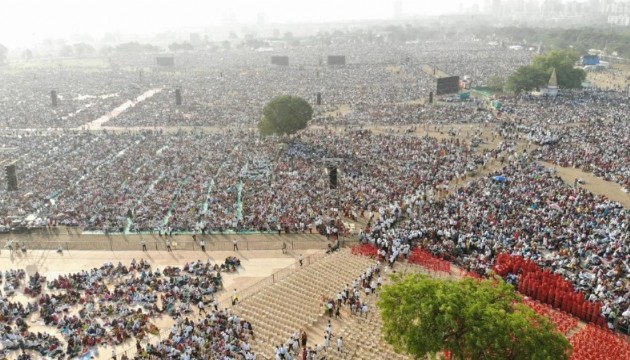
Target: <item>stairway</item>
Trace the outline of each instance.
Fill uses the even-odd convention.
[[[273,353],[274,347],[286,341],[291,334],[316,322],[324,316],[323,297],[331,297],[362,274],[374,261],[370,258],[351,255],[349,249],[343,249],[324,258],[318,262],[306,268],[299,270],[294,274],[279,282],[244,300],[232,309],[236,314],[251,322],[256,336],[256,342],[252,347],[255,352],[268,356]]]

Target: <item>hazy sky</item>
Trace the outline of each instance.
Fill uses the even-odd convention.
[[[0,0],[0,43],[15,46],[19,43],[29,44],[43,38],[65,36],[71,34],[91,33],[99,36],[106,32],[135,33],[150,33],[166,29],[212,25],[220,25],[231,16],[240,23],[255,22],[258,13],[264,13],[267,22],[331,21],[365,19],[388,19],[393,17],[395,0],[227,0],[223,1],[209,0]],[[402,13],[413,14],[435,14],[455,11],[461,3],[470,4],[471,0],[402,0]]]

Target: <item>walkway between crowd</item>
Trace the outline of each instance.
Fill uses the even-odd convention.
[[[81,126],[76,129],[79,130],[95,130],[101,128],[103,124],[113,119],[128,109],[135,106],[139,103],[153,96],[163,90],[160,88],[155,88],[145,92],[134,100],[129,100],[113,110],[109,113],[104,115],[97,119]]]

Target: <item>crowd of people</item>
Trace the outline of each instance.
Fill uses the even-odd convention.
[[[73,226],[96,232],[195,232],[256,231],[337,235],[347,231],[342,221],[377,212],[379,221],[370,218],[361,238],[377,244],[390,263],[419,246],[478,275],[489,275],[497,255],[505,252],[526,257],[570,280],[590,300],[603,302],[602,312],[611,326],[628,331],[630,320],[629,213],[619,204],[563,182],[554,172],[531,161],[538,160],[576,167],[630,189],[628,92],[608,90],[561,91],[558,97],[517,96],[501,98],[502,111],[488,111],[487,101],[475,100],[428,105],[422,102],[435,87],[433,75],[424,73],[421,66],[428,63],[451,75],[470,75],[474,85],[484,85],[491,76],[506,76],[531,61],[532,53],[467,41],[330,46],[326,50],[346,54],[348,66],[328,67],[319,62],[320,46],[304,46],[286,50],[294,66],[276,67],[268,64],[268,55],[241,48],[199,56],[184,53],[177,62],[189,72],[104,70],[91,73],[68,69],[7,73],[0,87],[0,140],[3,155],[17,159],[19,191],[7,191],[5,182],[0,183],[0,225],[4,227]],[[27,285],[23,273],[6,273],[0,304],[4,349],[31,349],[50,356],[79,355],[98,344],[117,344],[155,334],[154,318],[167,314],[177,321],[167,338],[147,347],[139,346],[137,358],[194,358],[201,353],[232,359],[237,353],[253,360],[250,350],[251,324],[224,310],[204,311],[209,299],[220,286],[220,268],[199,262],[161,272],[142,262],[127,267],[113,264],[47,281],[48,291],[41,287],[43,278],[35,277]],[[253,129],[265,104],[276,95],[291,94],[313,101],[319,91],[324,104],[316,109],[315,126],[292,138],[262,138]],[[454,130],[442,139],[403,133],[379,133],[364,129],[371,125],[416,126],[423,129],[454,124],[480,124],[493,135],[471,134],[465,140]],[[162,90],[106,122],[106,126],[156,128],[142,131],[96,132],[73,130],[105,114],[122,103],[154,87]],[[453,181],[460,181],[495,160],[502,163],[499,172],[470,182],[449,195],[441,191]],[[50,334],[24,334],[24,318],[38,313],[46,324],[57,328],[64,341]],[[26,306],[10,301],[10,296],[23,285],[37,301]],[[476,143],[499,136],[504,141],[495,149],[475,149]],[[326,171],[335,165],[339,170],[337,189],[331,189]],[[59,105],[52,107],[49,90],[58,89]],[[354,289],[340,292],[342,302],[355,298]],[[214,127],[173,131],[158,126]],[[183,105],[175,105],[174,88],[181,87]],[[193,320],[191,302],[207,317]],[[331,317],[340,305],[335,297],[329,303]],[[373,291],[372,279],[358,289]],[[361,302],[355,302],[354,313],[363,313]],[[525,151],[517,151],[518,141],[528,145]],[[104,282],[116,282],[112,292]]]
[[[489,176],[475,180],[443,199],[436,199],[423,192],[405,207],[396,207],[389,215],[383,214],[383,221],[376,225],[371,233],[364,235],[364,240],[372,242],[387,250],[387,255],[394,259],[399,256],[405,244],[421,247],[440,257],[451,261],[466,270],[484,276],[489,275],[497,255],[505,252],[530,258],[542,267],[551,269],[573,283],[576,289],[583,292],[589,300],[603,302],[602,312],[612,328],[617,327],[627,332],[630,321],[630,289],[628,256],[630,252],[628,213],[620,204],[589,192],[579,187],[567,184],[551,170],[531,162],[522,154],[517,154],[502,169]]]
[[[577,127],[571,127],[564,129],[558,142],[552,145],[544,146],[532,154],[537,158],[565,167],[574,167],[593,174],[603,179],[619,184],[626,193],[630,191],[630,152],[627,145],[630,140],[630,128],[627,124],[627,119],[619,119],[608,123],[598,122],[590,123]]]
[[[458,140],[372,133],[368,131],[337,132],[322,130],[307,131],[280,147],[276,138],[261,138],[254,131],[241,131],[205,133],[199,131],[168,133],[145,131],[138,133],[43,132],[26,136],[15,134],[3,137],[21,153],[20,162],[28,165],[20,167],[20,191],[0,193],[2,224],[9,224],[17,219],[28,219],[28,226],[47,226],[53,224],[80,227],[87,231],[115,232],[151,231],[169,233],[177,232],[270,231],[325,233],[325,226],[333,222],[337,232],[343,231],[338,223],[340,216],[353,217],[402,198],[409,190],[408,184],[424,183],[437,186],[474,170],[493,156],[492,152],[476,153],[470,143]],[[330,191],[325,173],[327,158],[341,159],[339,182],[344,191]]]
[[[451,41],[431,41],[412,43],[378,42],[342,42],[330,44],[323,48],[310,44],[282,49],[290,59],[291,66],[281,67],[269,64],[269,53],[262,53],[246,47],[214,52],[177,54],[177,66],[187,71],[165,71],[150,65],[146,55],[111,56],[107,65],[97,70],[67,67],[2,71],[3,82],[0,86],[0,128],[19,129],[76,128],[109,113],[115,108],[130,100],[136,105],[107,122],[108,126],[138,127],[157,126],[212,126],[255,125],[265,104],[275,96],[289,94],[301,96],[314,104],[317,93],[321,93],[323,106],[328,106],[402,103],[427,98],[435,86],[434,75],[425,73],[421,65],[432,64],[449,74],[472,77],[477,85],[484,85],[490,76],[507,76],[520,66],[528,63],[533,55],[528,51],[514,51],[473,41],[469,37]],[[346,55],[346,66],[327,66],[324,62],[322,51]],[[152,89],[162,89],[144,101],[136,102],[138,96]],[[180,91],[183,105],[176,105],[175,89]],[[54,89],[57,93],[57,106],[52,105],[51,93]]]
[[[361,104],[354,107],[352,111],[341,114],[329,113],[315,118],[313,122],[319,125],[351,127],[365,127],[383,125],[399,126],[404,125],[451,124],[480,124],[492,122],[495,117],[479,99],[475,101],[460,101],[443,103],[437,106],[426,103],[392,104],[383,105]]]
[[[89,70],[59,67],[55,68],[47,68],[14,70],[8,69],[0,69],[0,74],[3,80],[0,86],[0,129],[37,129],[60,128],[75,128],[103,116],[130,99],[134,99],[143,92],[143,88],[148,86],[149,80],[139,80],[135,72],[112,69]],[[53,90],[56,94],[56,105],[53,106]]]
[[[107,263],[100,267],[71,274],[60,275],[48,281],[36,272],[27,283],[24,270],[7,270],[2,278],[4,293],[0,293],[0,325],[4,330],[0,336],[0,350],[4,354],[20,350],[30,350],[50,358],[74,358],[97,352],[99,348],[121,346],[135,339],[138,347],[138,360],[155,356],[161,359],[194,359],[200,353],[215,357],[224,355],[226,359],[236,359],[235,354],[252,355],[247,340],[253,337],[253,330],[248,322],[218,307],[214,294],[222,288],[221,272],[225,265],[234,267],[241,266],[238,258],[230,257],[221,265],[199,260],[188,263],[181,267],[152,268],[146,260],[132,260],[130,265]],[[155,321],[164,317],[173,319],[175,323],[168,334],[156,343],[151,340],[162,334]],[[56,328],[63,341],[53,334],[41,332],[29,332],[29,326],[40,320],[45,326]],[[34,300],[26,305],[11,299],[19,292]],[[45,284],[45,290],[38,293],[31,291],[34,282]],[[204,318],[196,319],[196,307],[204,314]],[[150,343],[146,349],[140,345],[141,341]],[[211,310],[205,311],[206,305]]]
[[[550,162],[565,167],[573,167],[582,169],[606,180],[618,183],[627,192],[630,187],[630,156],[626,144],[630,138],[630,128],[627,124],[627,113],[630,109],[627,92],[596,89],[562,91],[559,97],[537,97],[529,95],[503,99],[508,119],[502,127],[502,135],[520,136],[522,139],[542,146],[532,154],[538,159]]]

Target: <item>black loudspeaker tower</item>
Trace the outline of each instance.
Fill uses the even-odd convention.
[[[57,107],[58,103],[57,92],[54,90],[52,90],[51,93],[51,102],[53,107]]]
[[[6,166],[5,165],[5,170],[7,182],[7,187],[8,191],[17,191],[18,189],[17,177],[16,172],[16,168],[14,164]]]
[[[317,105],[321,105],[322,104],[321,99],[321,94],[319,91],[317,94],[317,98],[316,103]]]
[[[175,94],[176,100],[176,104],[177,106],[181,106],[182,104],[182,98],[181,91],[180,89],[176,89]]]
[[[433,92],[430,92],[429,97],[429,104],[432,104],[433,102]]]
[[[332,189],[336,189],[338,185],[338,170],[336,167],[332,166],[328,168],[329,182],[329,188]]]

